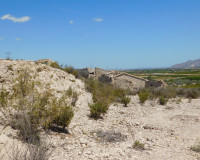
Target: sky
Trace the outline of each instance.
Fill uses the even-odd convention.
[[[0,58],[6,58],[6,52],[10,52],[11,59],[16,59],[35,60],[48,58],[56,61],[64,65],[70,65],[76,68],[95,67],[100,67],[106,69],[122,69],[145,68],[153,68],[168,67],[174,64],[193,59],[200,58],[200,0],[0,0]]]

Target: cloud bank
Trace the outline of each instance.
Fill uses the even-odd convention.
[[[2,15],[1,20],[10,20],[16,23],[17,22],[26,22],[30,20],[31,18],[28,16],[26,16],[18,18],[10,15],[11,14],[7,14],[3,16]]]

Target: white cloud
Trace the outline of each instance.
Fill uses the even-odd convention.
[[[14,40],[19,41],[21,40],[21,38],[17,38]]]
[[[4,40],[4,38],[0,37],[0,40]]]
[[[94,21],[99,22],[104,21],[104,19],[100,18],[93,18]]]
[[[10,20],[14,22],[25,22],[30,20],[31,18],[28,16],[26,16],[18,18],[10,15],[11,14],[7,14],[1,17],[2,20],[7,20],[5,19]]]
[[[70,19],[69,24],[73,24],[74,22],[75,21],[71,20]]]

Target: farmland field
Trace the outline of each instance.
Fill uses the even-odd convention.
[[[126,70],[127,73],[132,74],[138,77],[140,77],[151,80],[162,80],[168,84],[169,85],[181,86],[184,87],[189,88],[193,88],[200,87],[200,69],[145,69],[141,70]]]

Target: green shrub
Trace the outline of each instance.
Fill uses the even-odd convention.
[[[149,97],[149,91],[145,89],[143,90],[141,90],[138,95],[139,97],[139,99],[140,103],[144,103]]]
[[[74,91],[73,91],[71,87],[66,91],[66,94],[67,96],[72,98],[72,100],[71,105],[74,106],[75,106],[76,103],[78,99],[78,94]]]
[[[103,110],[105,114],[108,109],[109,105],[113,102],[117,101],[122,102],[122,97],[123,99],[124,103],[128,104],[129,99],[127,98],[126,97],[126,91],[122,89],[115,87],[111,84],[105,83],[103,83],[97,80],[91,79],[86,79],[86,89],[90,92],[92,93],[94,105],[90,105],[91,113],[92,116],[91,117],[95,118],[100,117],[102,108],[104,108]]]
[[[198,144],[198,145],[190,147],[191,150],[196,152],[200,152],[200,144]]]
[[[105,104],[97,102],[98,103],[92,104],[89,105],[90,109],[90,116],[95,119],[97,119],[101,117],[101,115],[106,113],[108,109],[108,105],[107,107]]]
[[[168,98],[166,98],[163,96],[162,95],[159,99],[159,103],[162,105],[164,105],[168,102]]]
[[[0,92],[0,107],[5,108],[7,106],[9,93],[2,88]]]
[[[128,98],[130,97],[124,96],[122,97],[121,98],[121,102],[125,105],[123,106],[127,107],[127,105],[130,101],[132,99]]]
[[[133,145],[133,148],[140,150],[144,150],[145,149],[144,144],[139,141],[140,140],[136,140]]]
[[[63,68],[61,69],[70,74],[73,74],[77,79],[78,75],[78,71],[71,66],[66,66]]]
[[[60,65],[56,62],[52,62],[50,65],[52,68],[61,69]]]
[[[67,128],[70,123],[74,115],[73,110],[71,106],[64,105],[62,106],[52,106],[56,108],[52,108],[55,112],[54,111],[54,115],[51,122],[50,121],[50,126],[54,125],[58,126],[62,126],[62,127],[64,130],[66,126]]]

